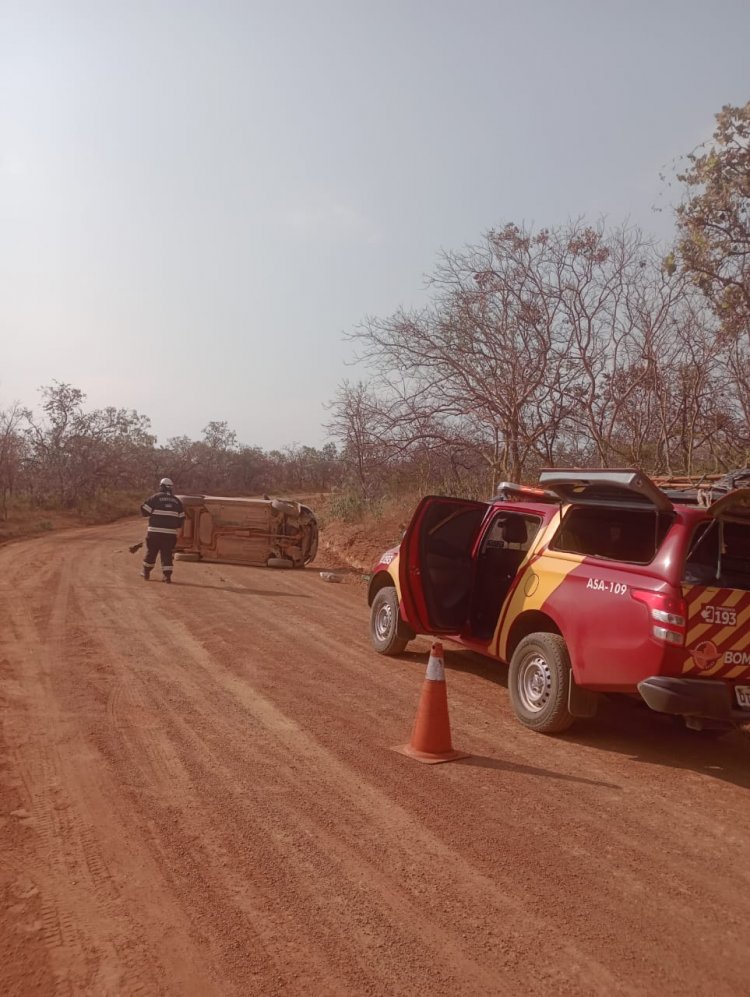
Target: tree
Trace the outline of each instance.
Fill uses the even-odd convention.
[[[377,398],[361,381],[353,385],[346,381],[339,386],[337,395],[331,406],[333,417],[327,428],[329,432],[340,444],[342,462],[349,480],[354,486],[360,497],[365,502],[372,498],[373,486],[393,455],[394,448],[390,433],[386,430],[386,440],[382,440],[382,419]]]
[[[6,410],[0,411],[0,520],[5,521],[8,516],[8,499],[13,492],[20,469],[24,451],[24,439],[21,432],[21,426],[23,421],[28,418],[28,412],[16,402]]]
[[[684,199],[677,209],[678,253],[683,267],[692,277],[707,297],[719,320],[723,331],[729,338],[750,340],[750,100],[742,107],[725,106],[716,116],[716,128],[709,146],[688,155],[689,168],[677,177],[687,186]],[[671,267],[677,266],[672,256],[668,262]]]
[[[236,450],[238,445],[236,432],[230,428],[226,421],[210,421],[207,426],[203,429],[203,442],[210,448],[219,451],[227,452]]]
[[[27,429],[28,462],[35,494],[43,501],[53,501],[62,508],[89,503],[101,489],[142,487],[151,462],[148,458],[153,451],[154,438],[149,431],[149,420],[134,411],[111,407],[87,412],[84,408],[85,393],[69,384],[55,382],[42,389],[44,419],[38,420],[30,413],[26,414]]]
[[[359,487],[367,477],[376,443],[381,466],[384,453],[412,458],[419,452],[438,451],[443,463],[459,451],[486,464],[492,490],[500,477],[519,481],[564,455],[578,463],[606,464],[623,459],[622,434],[626,410],[631,418],[639,411],[639,433],[644,442],[658,436],[655,464],[670,470],[673,412],[668,408],[670,365],[682,353],[676,337],[676,314],[688,283],[685,278],[670,278],[662,271],[660,255],[635,227],[610,230],[576,221],[560,228],[533,230],[510,224],[488,233],[480,244],[442,255],[430,280],[433,302],[419,312],[400,311],[387,318],[368,318],[352,335],[359,348],[358,358],[373,369],[373,382],[357,391],[343,390],[334,404],[336,434],[346,454],[355,454]]]

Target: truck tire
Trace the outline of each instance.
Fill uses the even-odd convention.
[[[542,632],[532,634],[521,640],[513,654],[510,665],[508,683],[512,707],[517,718],[526,727],[541,733],[550,734],[561,733],[570,727],[574,720],[568,708],[569,688],[571,677],[571,666],[568,652],[563,638],[557,634]]]
[[[408,641],[399,636],[399,601],[394,587],[390,585],[380,589],[373,600],[370,619],[370,633],[372,646],[380,654],[391,656],[396,656],[402,653],[406,648]]]

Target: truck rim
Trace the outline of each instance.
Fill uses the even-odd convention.
[[[522,663],[518,678],[518,691],[525,709],[530,712],[537,713],[544,709],[551,695],[552,673],[543,655],[535,654]]]
[[[376,614],[374,623],[376,636],[379,640],[384,641],[390,636],[393,620],[393,613],[391,605],[387,602],[383,601]]]

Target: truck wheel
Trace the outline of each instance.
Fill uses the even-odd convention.
[[[562,732],[570,727],[574,719],[568,709],[568,701],[571,670],[569,655],[563,638],[556,634],[542,632],[529,635],[519,643],[511,659],[508,682],[511,701],[516,716],[523,725],[538,732],[550,734]]]
[[[399,636],[399,603],[395,588],[391,586],[386,586],[377,593],[372,604],[370,622],[371,643],[377,652],[384,655],[395,656],[401,654],[407,646],[408,641]]]

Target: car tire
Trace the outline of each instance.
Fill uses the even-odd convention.
[[[378,591],[372,603],[370,621],[370,633],[372,646],[380,654],[391,656],[396,656],[402,653],[409,642],[399,635],[399,602],[395,587],[388,585]]]
[[[571,680],[571,668],[569,655],[564,641],[561,635],[541,632],[530,635],[520,641],[513,654],[510,665],[508,681],[511,702],[515,715],[524,726],[540,733],[551,734],[561,733],[572,725],[574,718],[568,708],[569,689]]]
[[[267,566],[273,568],[286,568],[290,569],[294,567],[294,562],[288,558],[270,557],[266,562]]]
[[[271,506],[274,511],[291,516],[298,516],[300,511],[299,506],[293,503],[283,500],[275,499],[271,501]]]
[[[201,560],[201,554],[196,552],[177,552],[174,556],[175,560],[190,562],[197,562]]]

